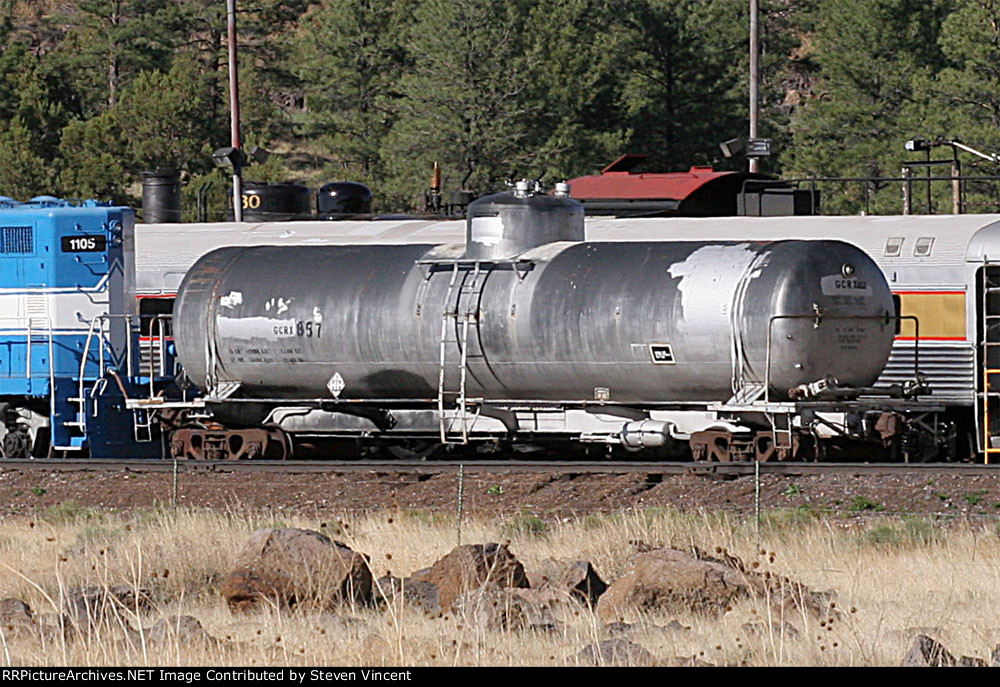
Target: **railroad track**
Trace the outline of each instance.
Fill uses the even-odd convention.
[[[752,463],[541,461],[419,461],[395,460],[339,461],[203,461],[80,459],[0,459],[0,471],[117,471],[140,472],[267,472],[293,474],[312,473],[397,473],[430,474],[456,473],[461,469],[468,473],[484,473],[521,472],[583,474],[680,474],[724,477],[736,477],[754,474],[756,466]],[[946,474],[967,476],[984,475],[1000,475],[1000,464],[877,464],[855,463],[789,463],[759,463],[760,475],[862,474],[867,475]]]

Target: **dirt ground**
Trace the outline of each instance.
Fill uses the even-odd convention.
[[[632,474],[626,475],[483,472],[467,466],[462,486],[462,509],[467,513],[503,515],[529,513],[543,517],[562,517],[619,511],[624,509],[669,508],[690,512],[719,510],[741,515],[754,513],[755,483],[752,476],[733,479],[690,475]],[[387,509],[447,514],[458,511],[460,481],[455,473],[417,475],[391,472],[286,474],[268,473],[215,473],[182,471],[177,482],[176,503],[190,508],[257,510],[320,517]],[[765,511],[833,513],[847,517],[894,513],[969,519],[1000,519],[1000,476],[917,475],[869,475],[858,473],[795,477],[764,475],[760,484],[760,506]],[[24,515],[69,505],[127,512],[171,504],[175,497],[171,473],[125,471],[88,472],[4,470],[0,465],[0,516]]]

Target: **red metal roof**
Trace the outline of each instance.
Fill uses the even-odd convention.
[[[662,199],[683,200],[706,184],[719,178],[738,173],[730,171],[716,171],[711,167],[692,166],[687,172],[653,173],[635,173],[629,170],[645,158],[645,155],[625,154],[606,167],[601,174],[585,176],[569,180],[572,196],[580,200],[595,199]]]

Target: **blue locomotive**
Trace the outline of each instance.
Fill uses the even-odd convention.
[[[49,197],[38,197],[23,203],[0,197],[0,452],[7,458],[59,455],[129,456],[161,454],[160,442],[148,409],[128,402],[132,396],[155,396],[168,380],[168,324],[160,317],[142,321],[136,311],[134,280],[134,210],[91,201],[72,202]]]

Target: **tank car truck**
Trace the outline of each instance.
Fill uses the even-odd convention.
[[[145,409],[126,409],[126,398],[141,393],[155,397],[165,377],[158,367],[167,365],[162,326],[146,323],[160,343],[156,361],[141,357],[135,343],[140,324],[135,312],[133,237],[134,213],[130,208],[109,206],[92,201],[74,203],[50,197],[39,197],[22,204],[8,198],[0,199],[0,453],[7,458],[55,455],[116,457],[161,454],[159,435]]]
[[[553,196],[521,181],[512,191],[481,198],[468,206],[465,243],[233,246],[211,251],[191,266],[178,290],[173,319],[177,357],[189,382],[201,390],[210,423],[175,430],[170,441],[174,456],[192,458],[282,457],[305,446],[348,443],[387,446],[402,454],[426,454],[441,446],[480,453],[507,447],[526,452],[558,443],[614,452],[646,450],[654,456],[689,447],[695,457],[722,460],[785,458],[819,452],[827,439],[881,443],[879,420],[891,413],[905,413],[914,384],[874,387],[890,355],[898,323],[891,291],[877,264],[860,249],[837,240],[703,240],[585,241],[583,208],[560,184]]]

